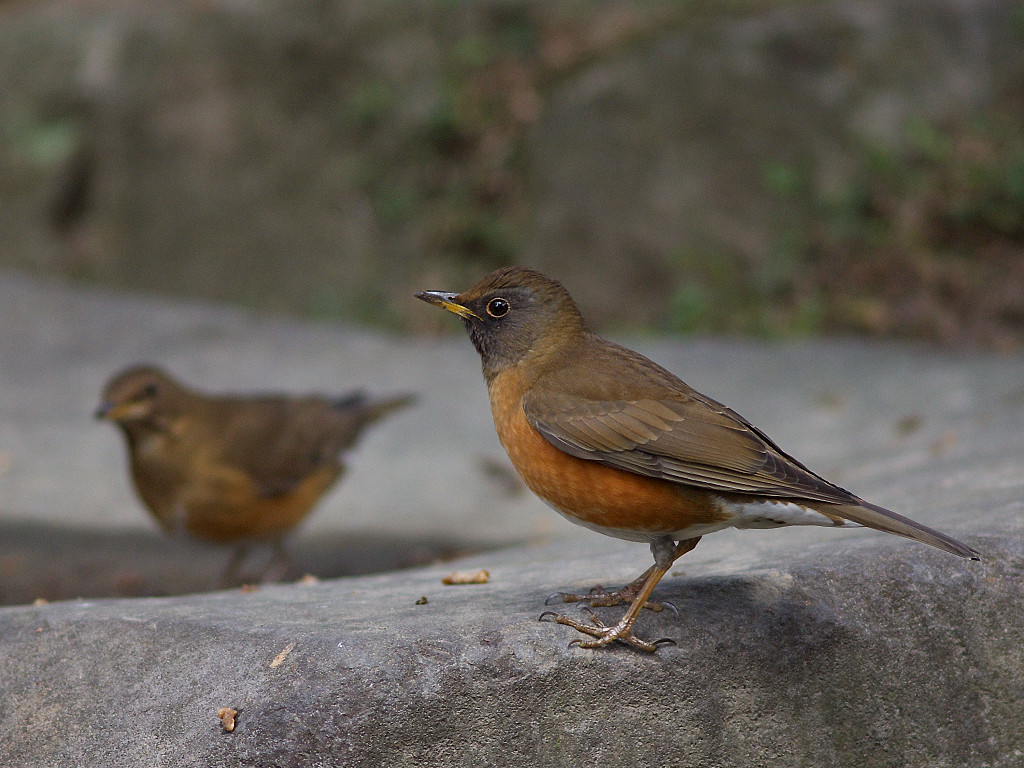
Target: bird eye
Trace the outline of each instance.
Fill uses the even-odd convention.
[[[487,313],[492,317],[499,318],[507,314],[510,309],[509,303],[504,298],[495,298],[488,302],[486,309]]]
[[[139,399],[149,399],[155,397],[157,393],[157,388],[156,384],[150,383],[144,387],[140,393]]]

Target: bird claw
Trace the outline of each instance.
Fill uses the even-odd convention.
[[[648,653],[654,653],[660,644],[665,643],[676,644],[670,639],[664,638],[651,642],[645,641],[635,637],[630,630],[619,632],[614,628],[602,627],[602,631],[591,631],[587,633],[592,635],[596,639],[584,641],[579,639],[574,640],[570,645],[575,644],[579,647],[589,649],[602,647],[618,641]]]
[[[551,611],[545,611],[539,618],[571,627],[593,639],[574,639],[567,647],[594,648],[602,647],[618,641],[649,653],[655,652],[660,645],[667,644],[676,645],[675,641],[670,638],[660,638],[652,642],[640,639],[633,635],[632,628],[640,612],[645,608],[657,612],[667,608],[673,612],[678,620],[679,611],[675,604],[667,601],[662,603],[649,600],[655,586],[668,570],[668,566],[658,559],[660,550],[652,544],[652,551],[655,555],[655,564],[634,581],[615,591],[608,591],[599,585],[592,588],[586,596],[558,592],[549,595],[545,602],[546,606],[558,598],[563,602],[578,602],[578,609],[587,613],[589,624]],[[598,607],[612,606],[624,602],[629,603],[629,607],[617,624],[605,625],[592,609]],[[692,539],[676,544],[672,542],[672,555],[677,556],[691,550],[698,539]]]
[[[594,638],[593,640],[585,640],[577,637],[568,643],[567,648],[577,647],[587,649],[598,648],[618,641],[649,653],[655,652],[659,645],[666,644],[676,645],[675,641],[669,638],[661,638],[652,642],[642,640],[634,636],[629,627],[604,625],[588,606],[583,606],[582,610],[587,610],[593,625],[587,625],[551,611],[543,612],[539,618],[543,621],[551,620],[556,623],[565,625]]]
[[[629,585],[618,590],[608,591],[601,585],[595,585],[585,594],[562,592],[553,592],[544,599],[544,605],[550,605],[554,603],[576,603],[583,607],[609,607],[625,603],[631,602],[635,595],[636,590]],[[668,601],[649,601],[644,604],[644,608],[653,612],[660,612],[667,607],[678,618],[679,612],[676,606]]]
[[[660,609],[667,608],[673,613],[676,619],[680,619],[680,614],[678,609],[676,605],[669,601],[662,601],[658,604]]]
[[[585,625],[580,625],[575,621],[553,611],[545,611],[538,617],[538,621],[560,623],[578,628]],[[579,610],[587,612],[591,621],[595,627],[602,628],[606,627],[592,610],[587,605],[579,606]]]

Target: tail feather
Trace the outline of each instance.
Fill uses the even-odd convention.
[[[330,406],[336,410],[345,411],[360,406],[366,402],[368,395],[362,390],[356,390],[343,396],[336,398],[330,402]]]
[[[351,411],[358,415],[359,421],[362,425],[368,425],[399,409],[410,406],[416,402],[417,396],[410,393],[394,396],[375,399],[371,398],[361,391],[356,391],[336,400],[331,405],[336,409],[342,411]]]
[[[898,535],[925,543],[955,555],[974,560],[980,560],[980,555],[976,550],[949,536],[889,510],[861,500],[859,505],[837,505],[828,507],[829,511],[855,523],[878,530]]]
[[[374,401],[369,404],[366,410],[367,420],[369,422],[375,421],[393,412],[410,406],[416,402],[417,396],[413,394],[409,393],[401,395],[385,398]]]

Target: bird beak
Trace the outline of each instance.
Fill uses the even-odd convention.
[[[132,403],[128,402],[118,404],[118,403],[107,401],[100,404],[94,414],[95,418],[99,420],[107,420],[115,422],[126,420],[130,420],[133,416],[137,416],[136,409]]]
[[[456,314],[465,319],[472,319],[481,320],[481,318],[473,311],[456,301],[459,295],[457,293],[438,291],[420,291],[415,294],[416,297],[424,301]]]

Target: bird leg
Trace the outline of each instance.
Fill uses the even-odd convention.
[[[238,579],[239,571],[249,552],[249,548],[247,544],[239,544],[233,550],[231,556],[222,573],[219,580],[219,587],[223,589],[233,587]]]
[[[556,598],[564,603],[585,602],[590,607],[605,607],[632,602],[656,566],[651,566],[635,580],[617,590],[607,590],[601,585],[596,585],[584,594],[557,592],[551,595],[545,600],[545,604],[551,604]],[[644,606],[650,610],[659,611],[664,607],[658,602],[648,602]]]
[[[272,546],[272,556],[270,561],[260,575],[259,579],[260,583],[271,583],[279,581],[284,577],[291,565],[291,559],[287,549],[282,538],[273,539]]]
[[[236,545],[221,577],[219,583],[221,588],[230,588],[235,586],[241,581],[247,581],[265,584],[280,581],[284,576],[291,565],[291,559],[284,542],[283,538],[275,538],[269,544],[271,555],[269,562],[254,574],[242,574],[241,568],[250,553],[251,547],[249,542]]]
[[[677,559],[693,549],[699,541],[700,537],[684,540],[677,543],[667,537],[660,537],[652,542],[651,549],[656,562],[636,581],[626,587],[631,588],[639,584],[628,610],[618,622],[611,626],[604,625],[596,617],[592,617],[592,624],[585,624],[552,612],[543,613],[541,618],[553,617],[554,622],[569,626],[596,639],[572,642],[584,648],[595,648],[607,645],[617,640],[648,652],[654,652],[660,643],[672,641],[665,639],[650,642],[639,639],[632,634],[632,626],[656,586]]]

